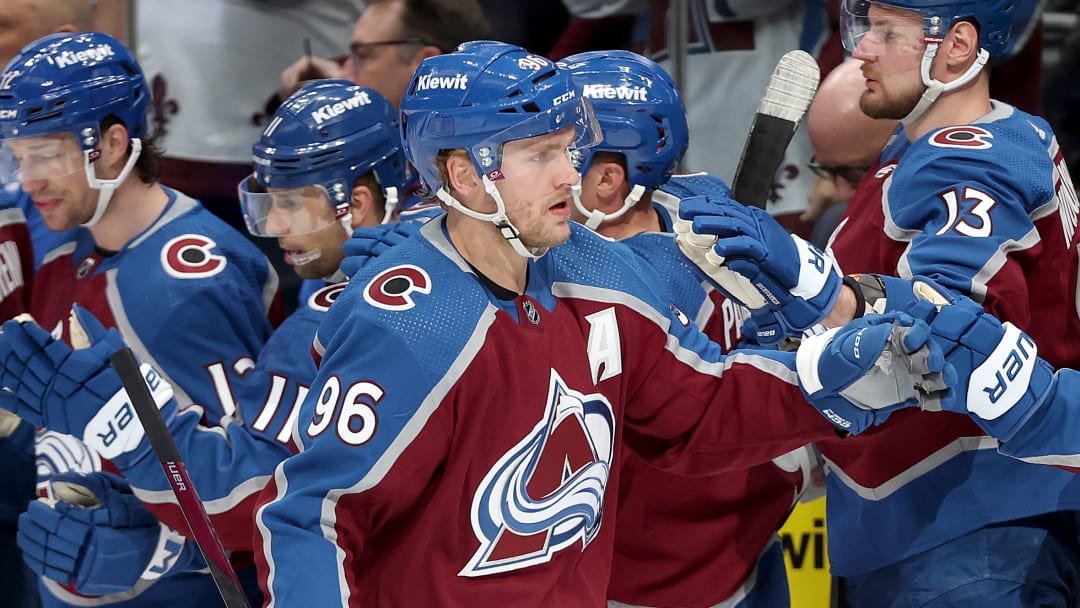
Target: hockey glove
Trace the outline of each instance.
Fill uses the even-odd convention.
[[[811,244],[789,233],[763,210],[744,206],[723,196],[702,196],[683,200],[675,227],[680,248],[727,295],[752,310],[756,335],[747,337],[770,345],[789,337],[799,337],[802,332],[818,324],[832,309],[842,284],[842,279],[831,259]]]
[[[134,461],[150,451],[149,443],[144,440],[144,432],[108,356],[123,346],[122,338],[115,329],[106,330],[96,318],[83,308],[75,306],[70,320],[72,340],[88,342],[87,348],[74,349],[53,337],[34,322],[13,320],[4,323],[0,335],[0,406],[16,414],[31,424],[81,438],[89,447],[110,460],[129,453]],[[149,365],[143,364],[140,368],[166,421],[175,415],[176,407],[171,386]]]
[[[362,227],[355,230],[352,235],[343,245],[343,250],[346,256],[340,264],[341,271],[350,277],[360,270],[371,260],[417,233],[421,226],[412,222],[393,222],[372,227]]]
[[[1032,338],[1011,323],[1002,323],[969,298],[954,298],[952,304],[929,309],[928,315],[933,339],[941,348],[948,363],[956,370],[957,378],[947,399],[923,409],[952,411],[967,414],[990,435],[1006,442],[1038,409],[1055,388],[1057,379],[1052,366],[1038,356],[1037,346]]]
[[[141,578],[153,580],[179,566],[186,569],[199,559],[195,551],[185,548],[185,539],[177,532],[159,523],[132,493],[126,481],[115,474],[98,472],[89,475],[65,474],[49,480],[49,497],[33,501],[19,518],[17,540],[26,562],[33,571],[62,584],[71,584],[80,594],[103,595],[128,590]]]
[[[905,407],[921,406],[928,400],[937,400],[955,378],[938,345],[930,339],[930,328],[923,322],[898,312],[885,315],[872,315],[852,322],[845,326],[803,339],[797,353],[797,368],[800,385],[809,402],[837,427],[851,434],[856,434],[887,419],[892,411]]]

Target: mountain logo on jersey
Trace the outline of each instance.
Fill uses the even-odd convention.
[[[425,294],[430,294],[432,283],[430,277],[425,270],[415,265],[406,264],[387,269],[371,279],[364,288],[363,295],[365,300],[371,305],[382,309],[394,311],[402,311],[412,309],[416,304],[412,296],[413,292]]]
[[[472,505],[472,527],[481,545],[459,575],[475,577],[517,570],[549,562],[555,553],[580,542],[582,551],[595,538],[601,527],[604,499],[612,465],[615,424],[613,407],[601,394],[584,394],[571,389],[552,368],[544,415],[531,432],[499,459],[477,488]]]

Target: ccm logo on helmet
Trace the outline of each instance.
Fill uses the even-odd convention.
[[[553,99],[552,104],[554,106],[558,106],[563,103],[575,98],[577,94],[572,90],[571,90]]]
[[[100,61],[116,54],[110,44],[102,44],[81,51],[75,52],[68,50],[62,52],[49,58],[50,62],[54,63],[59,68],[65,68],[72,65],[81,64],[87,61]]]
[[[4,119],[8,119],[15,118],[18,112],[17,110],[0,110],[0,120]]]
[[[414,292],[429,294],[431,290],[431,282],[430,277],[425,270],[413,265],[401,265],[386,270],[375,277],[365,286],[363,294],[366,301],[373,306],[387,310],[402,311],[413,308],[416,304],[412,296]]]
[[[366,91],[360,91],[356,95],[349,99],[344,101],[324,105],[312,112],[311,115],[314,119],[317,125],[321,125],[322,123],[342,114],[346,111],[367,105],[371,103],[370,97]]]
[[[162,248],[160,258],[163,267],[169,275],[179,279],[187,279],[204,278],[216,275],[223,271],[228,263],[224,256],[211,253],[217,243],[204,235],[188,234],[173,238]]]

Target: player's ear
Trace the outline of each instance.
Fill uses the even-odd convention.
[[[453,192],[459,193],[466,197],[472,196],[477,189],[482,190],[483,186],[474,165],[466,152],[462,150],[456,150],[446,159],[446,165],[448,180],[448,184]]]
[[[979,36],[977,27],[969,21],[960,21],[953,26],[945,42],[944,47],[950,72],[963,73],[979,53]]]
[[[101,157],[99,161],[99,166],[103,167],[106,174],[99,174],[98,178],[112,179],[116,177],[127,160],[127,156],[130,140],[128,132],[122,124],[117,123],[110,126],[102,131],[99,146]]]
[[[373,213],[375,206],[375,195],[371,188],[365,185],[360,184],[356,184],[353,189],[350,204],[350,212],[352,216],[352,225],[354,229],[363,226],[370,226],[378,224],[381,216],[376,217]],[[375,217],[373,222],[370,216]]]
[[[611,161],[602,161],[599,180],[596,186],[597,197],[602,201],[610,201],[621,208],[622,202],[629,190],[625,169],[619,162]]]

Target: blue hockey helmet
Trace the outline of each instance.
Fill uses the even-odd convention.
[[[0,138],[20,138],[64,132],[75,133],[83,150],[97,148],[100,122],[112,115],[122,122],[132,138],[144,138],[147,133],[146,114],[150,96],[142,71],[131,52],[115,38],[104,33],[88,32],[76,34],[64,33],[48,35],[27,46],[7,64],[0,78]]]
[[[318,230],[348,214],[355,180],[372,171],[383,190],[386,206],[383,221],[387,220],[396,206],[398,195],[408,180],[405,157],[401,147],[396,110],[382,95],[372,89],[358,86],[346,80],[332,79],[309,84],[291,95],[269,120],[259,140],[253,146],[254,174],[239,184],[239,195],[245,221],[250,232],[259,236],[280,236],[279,232],[266,223],[276,200],[279,208],[290,199],[289,192],[319,199],[319,203],[302,211],[298,202],[289,217],[288,228],[291,234],[301,234]]]
[[[401,102],[402,134],[406,154],[427,189],[435,194],[444,184],[434,160],[441,150],[464,149],[468,151],[479,174],[492,181],[500,178],[502,144],[506,142],[554,132],[571,125],[575,127],[577,137],[574,147],[594,145],[600,140],[600,132],[588,103],[582,99],[568,72],[547,59],[514,45],[491,41],[474,41],[460,44],[454,52],[425,59],[416,70]]]
[[[674,82],[666,71],[652,60],[630,51],[586,51],[561,60],[583,89],[583,95],[591,104],[603,133],[603,141],[580,155],[580,171],[586,173],[596,151],[622,152],[626,159],[627,180],[633,185],[640,185],[649,190],[655,189],[667,181],[688,147],[689,133],[685,106]]]
[[[132,171],[141,153],[142,139],[147,136],[147,112],[150,96],[142,71],[132,54],[122,43],[106,33],[89,32],[80,34],[59,33],[46,36],[28,45],[8,63],[0,77],[0,138],[8,145],[12,140],[68,133],[68,138],[54,138],[41,144],[53,148],[48,151],[41,150],[18,161],[13,153],[2,155],[8,162],[0,167],[0,181],[7,183],[50,178],[83,171],[90,187],[99,190],[95,212],[83,225],[92,226],[103,216],[116,189]],[[126,128],[130,142],[130,154],[116,178],[98,178],[93,163],[98,157],[102,121],[113,116]]]
[[[1000,53],[994,55],[994,62],[1000,62],[1013,56],[1023,49],[1033,33],[1040,20],[1046,0],[1018,0],[1012,28],[1009,34],[1005,49]]]
[[[454,52],[424,59],[414,74],[401,103],[402,137],[407,157],[419,173],[423,185],[445,204],[472,218],[493,223],[517,254],[534,259],[542,255],[547,249],[526,247],[519,237],[519,232],[507,216],[505,204],[495,182],[509,176],[503,173],[503,144],[573,128],[574,139],[565,150],[569,157],[599,142],[602,136],[590,105],[582,96],[567,70],[518,46],[494,41],[474,41],[460,44]],[[442,150],[466,149],[496,207],[494,213],[482,213],[465,206],[452,195],[444,182],[435,158]]]
[[[1010,32],[1016,27],[1018,32],[1022,25],[1015,25],[1018,18],[1024,19],[1023,13],[1027,13],[1029,20],[1032,11],[1020,11],[1018,0],[885,0],[881,2],[874,0],[842,0],[841,25],[844,47],[853,53],[862,37],[872,30],[867,16],[871,3],[919,13],[923,20],[923,37],[928,42],[941,40],[954,24],[963,20],[973,21],[979,28],[979,47],[987,52],[992,59],[1007,53],[1009,47]]]

